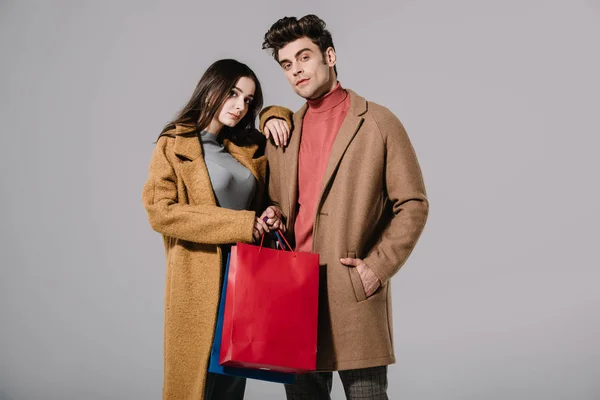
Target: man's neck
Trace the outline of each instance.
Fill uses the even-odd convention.
[[[308,112],[313,113],[323,113],[333,109],[345,100],[347,96],[347,92],[344,90],[339,82],[337,82],[335,87],[322,96],[315,99],[307,99],[307,103],[309,108]]]
[[[335,89],[338,83],[337,78],[335,78],[325,87],[325,91],[314,97],[306,100],[317,100],[322,97],[326,95],[332,91],[334,89]]]

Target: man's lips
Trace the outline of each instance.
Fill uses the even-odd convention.
[[[302,79],[296,82],[296,86],[298,86],[309,81],[309,78],[305,78],[303,79]]]

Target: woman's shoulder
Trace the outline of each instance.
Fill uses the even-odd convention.
[[[171,136],[171,137],[179,135],[194,133],[198,129],[194,124],[185,122],[171,122],[162,129],[161,136]]]
[[[196,127],[191,125],[183,124],[175,124],[171,125],[167,125],[163,130],[158,138],[157,143],[161,140],[166,143],[172,142],[179,136],[187,137],[196,135]]]
[[[155,143],[156,145],[156,151],[164,154],[168,159],[175,160],[182,157],[192,160],[201,155],[201,151],[200,146],[195,129],[185,126],[176,125],[174,126],[165,128]]]

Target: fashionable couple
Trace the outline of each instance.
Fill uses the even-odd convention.
[[[263,48],[271,51],[295,93],[307,101],[296,113],[278,105],[262,109],[263,99],[260,82],[251,68],[235,60],[218,60],[205,71],[188,103],[162,131],[157,140],[142,197],[152,229],[162,233],[167,261],[165,300],[163,400],[243,399],[246,379],[206,372],[214,335],[226,256],[232,243],[255,243],[264,234],[280,228],[297,251],[319,253],[321,266],[317,358],[317,372],[298,375],[294,384],[285,384],[286,399],[330,399],[333,370],[339,373],[347,399],[387,399],[387,365],[394,363],[390,280],[408,259],[425,225],[428,213],[428,202],[418,160],[402,124],[387,108],[369,101],[339,83],[337,76],[337,59],[332,37],[324,22],[313,14],[301,18],[285,17],[274,23],[264,36]],[[256,116],[260,116],[260,132],[255,129]]]

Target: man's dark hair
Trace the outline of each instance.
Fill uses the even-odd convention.
[[[325,52],[330,46],[335,50],[331,33],[326,29],[326,25],[324,21],[315,15],[310,14],[298,19],[295,17],[284,17],[274,23],[264,36],[264,40],[262,48],[270,50],[275,60],[279,62],[278,51],[289,43],[301,38],[306,37],[310,39],[313,43],[317,45],[322,53],[325,63]],[[337,77],[337,69],[334,65],[334,71]]]

